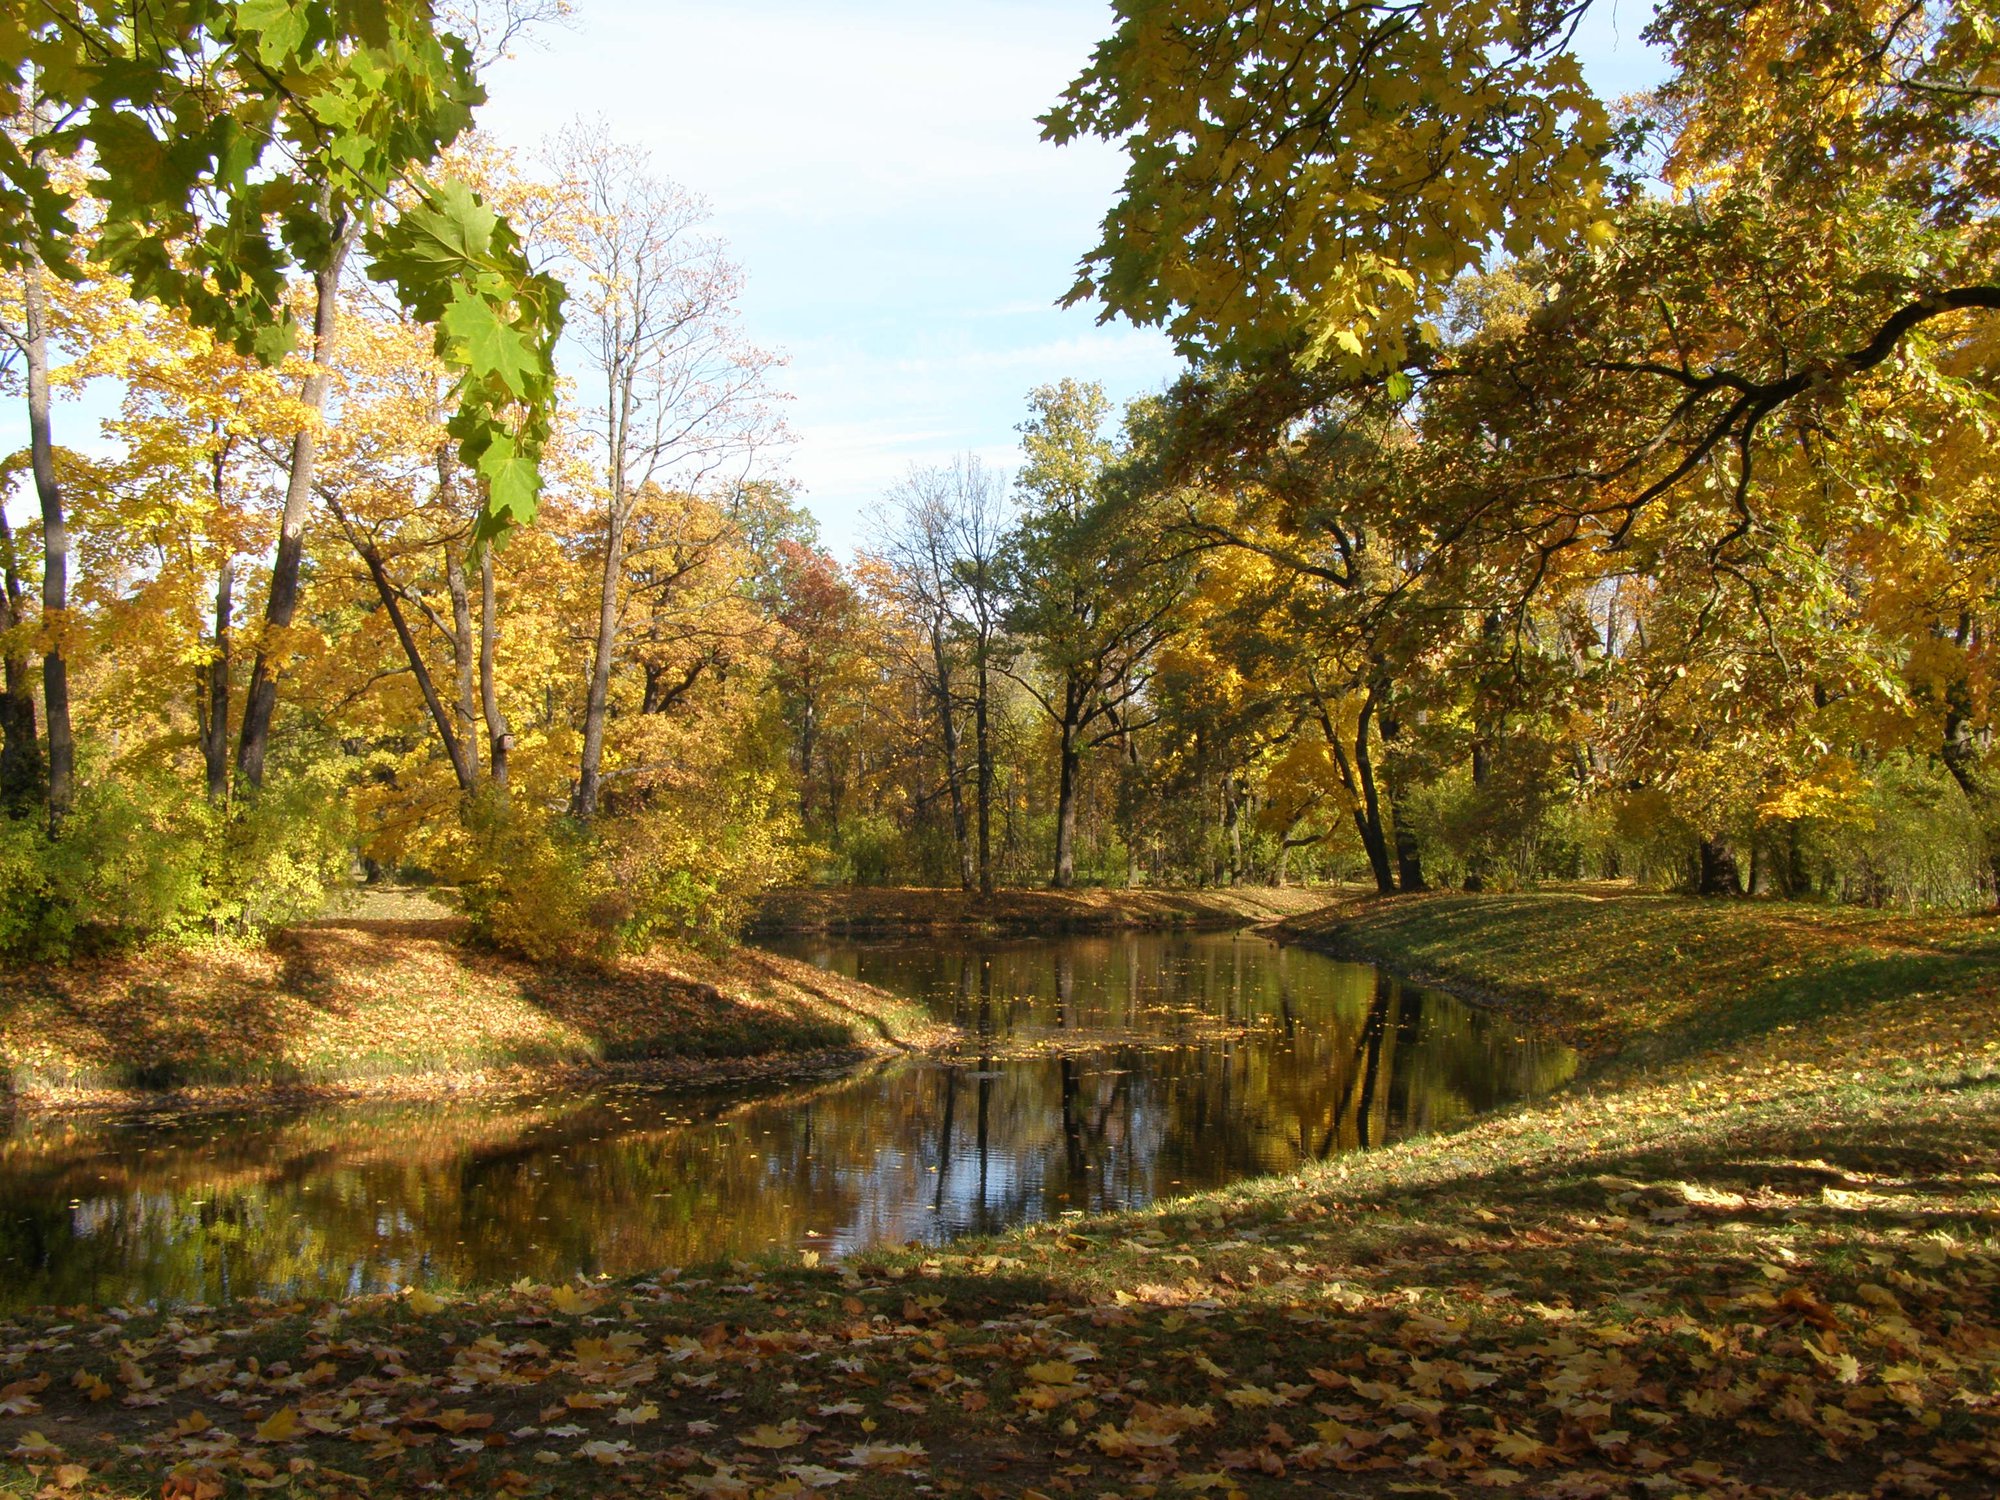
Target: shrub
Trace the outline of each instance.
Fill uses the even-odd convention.
[[[803,872],[797,820],[780,807],[769,778],[744,775],[725,796],[697,794],[648,809],[614,827],[612,864],[618,887],[631,904],[619,937],[625,947],[643,947],[663,938],[713,946],[732,939],[748,917],[755,896],[774,885],[797,878]]]
[[[756,893],[803,873],[798,820],[779,806],[769,779],[747,774],[723,795],[697,788],[682,796],[664,792],[636,812],[581,825],[566,817],[487,807],[479,816],[454,868],[458,902],[479,941],[530,959],[600,960],[669,940],[712,946],[730,941],[742,926]]]
[[[321,775],[308,775],[269,787],[252,803],[232,810],[213,807],[196,791],[169,777],[88,783],[56,838],[48,837],[38,819],[0,819],[0,952],[51,957],[67,954],[79,945],[99,947],[249,935],[315,914],[344,873],[350,851],[345,799]]]
[[[475,939],[495,948],[537,961],[561,958],[606,958],[614,945],[614,924],[603,919],[610,913],[610,877],[588,832],[569,820],[489,806],[475,812],[472,837],[441,872],[457,882],[454,899],[467,916]]]
[[[39,817],[0,817],[0,954],[30,953],[40,950],[43,927],[48,915],[49,881],[49,841]]]

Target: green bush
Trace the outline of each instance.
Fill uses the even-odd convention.
[[[699,793],[658,804],[612,827],[613,871],[618,890],[630,908],[619,929],[619,941],[628,948],[640,948],[662,939],[712,946],[732,940],[749,916],[756,894],[803,874],[797,821],[780,801],[769,778],[746,774],[723,796]]]
[[[311,916],[324,905],[328,889],[344,877],[351,842],[344,796],[317,774],[269,786],[255,801],[232,810],[212,806],[196,791],[168,777],[86,783],[58,836],[51,839],[38,819],[0,819],[0,954],[58,957],[78,949],[249,935]]]
[[[26,954],[41,950],[43,929],[47,919],[50,886],[49,841],[39,818],[0,817],[0,954]]]
[[[1822,840],[1823,856],[1844,899],[1914,908],[1963,908],[1980,904],[1987,861],[1985,839],[1978,815],[1942,766],[1928,757],[1888,756],[1868,768],[1867,825]]]

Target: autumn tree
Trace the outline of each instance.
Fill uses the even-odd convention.
[[[998,570],[1003,532],[1002,482],[967,454],[947,466],[915,467],[890,493],[876,518],[889,602],[909,618],[917,648],[907,666],[920,682],[934,724],[963,888],[993,890],[991,831],[994,772],[991,724],[1004,604]],[[962,722],[969,719],[972,738],[970,776],[962,750]]]
[[[1052,886],[1065,889],[1074,883],[1078,776],[1087,751],[1135,733],[1146,718],[1143,695],[1154,652],[1167,635],[1182,576],[1158,564],[1160,539],[1145,511],[1147,492],[1120,492],[1106,483],[1115,448],[1103,432],[1110,406],[1100,387],[1067,379],[1030,393],[1030,416],[1021,426],[1025,459],[1016,481],[1021,508],[1008,556],[1009,626],[1032,655],[1035,670],[1009,669],[1046,714],[1057,735],[1057,786]]]

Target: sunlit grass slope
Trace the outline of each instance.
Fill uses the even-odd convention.
[[[280,933],[267,946],[142,953],[56,966],[0,968],[0,1051],[15,1097],[60,1102],[88,1094],[117,1103],[116,1093],[208,1086],[331,1086],[425,1078],[462,1086],[493,1070],[698,1061],[828,1049],[870,1050],[924,1039],[934,1030],[918,1007],[807,965],[749,948],[718,956],[666,951],[600,968],[527,964],[467,947],[450,921],[335,920]]]

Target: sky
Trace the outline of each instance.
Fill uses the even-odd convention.
[[[1017,465],[1016,429],[1032,387],[1068,376],[1101,382],[1116,403],[1166,384],[1176,365],[1166,337],[1122,322],[1098,325],[1095,307],[1058,308],[1122,178],[1122,154],[1104,143],[1044,144],[1037,123],[1112,24],[1110,5],[1061,0],[580,0],[574,20],[493,69],[481,127],[505,144],[529,149],[574,117],[603,118],[617,137],[647,148],[658,172],[701,194],[747,278],[742,307],[747,334],[790,358],[779,376],[794,442],[783,460],[838,555],[866,540],[868,509],[908,470],[969,451],[1006,470]],[[1638,39],[1651,7],[1642,0],[1599,0],[1579,44],[1594,86],[1611,96],[1651,84],[1661,69]]]
[[[741,302],[746,335],[789,359],[777,376],[793,441],[781,460],[839,556],[868,540],[867,512],[907,471],[969,452],[1006,471],[1018,464],[1017,427],[1032,387],[1068,376],[1101,382],[1117,404],[1167,383],[1176,363],[1164,336],[1120,322],[1099,325],[1094,307],[1058,308],[1122,176],[1122,154],[1101,142],[1048,146],[1037,123],[1113,23],[1109,4],[1072,0],[576,0],[576,15],[492,68],[480,127],[500,142],[527,152],[575,118],[602,119],[617,138],[646,148],[658,173],[703,196],[747,281]],[[1579,42],[1593,85],[1611,97],[1656,82],[1661,67],[1640,42],[1649,0],[1597,0]],[[58,440],[87,451],[116,398],[101,390],[58,412]],[[0,415],[0,444],[26,444],[24,414]],[[34,499],[18,485],[8,512],[23,520]]]

